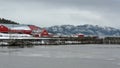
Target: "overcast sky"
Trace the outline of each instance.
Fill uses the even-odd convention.
[[[112,26],[118,28],[120,28],[120,0],[0,0],[0,17],[3,18],[4,18],[18,22],[22,24],[32,24],[37,25],[43,27],[51,26],[56,25],[65,25],[63,24],[77,25],[90,24],[104,26]]]

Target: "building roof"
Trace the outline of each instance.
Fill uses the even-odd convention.
[[[18,24],[0,24],[3,25],[10,29],[15,30],[31,30],[28,25]]]

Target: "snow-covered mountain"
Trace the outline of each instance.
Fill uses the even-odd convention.
[[[120,29],[118,29],[110,27],[103,27],[96,25],[97,26],[90,25],[86,24],[88,25],[80,25],[76,26],[72,25],[68,25],[54,26],[49,27],[45,28],[49,31],[48,32],[55,34],[64,35],[80,34],[89,35],[105,36],[120,36]]]

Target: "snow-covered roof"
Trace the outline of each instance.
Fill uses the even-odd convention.
[[[10,29],[17,30],[31,30],[28,25],[20,24],[0,24],[3,25]]]
[[[17,26],[19,27],[13,27],[9,29],[16,30],[32,30],[27,26]]]

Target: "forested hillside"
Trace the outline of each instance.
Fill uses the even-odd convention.
[[[9,20],[2,18],[0,18],[0,24],[19,24],[19,23]]]

